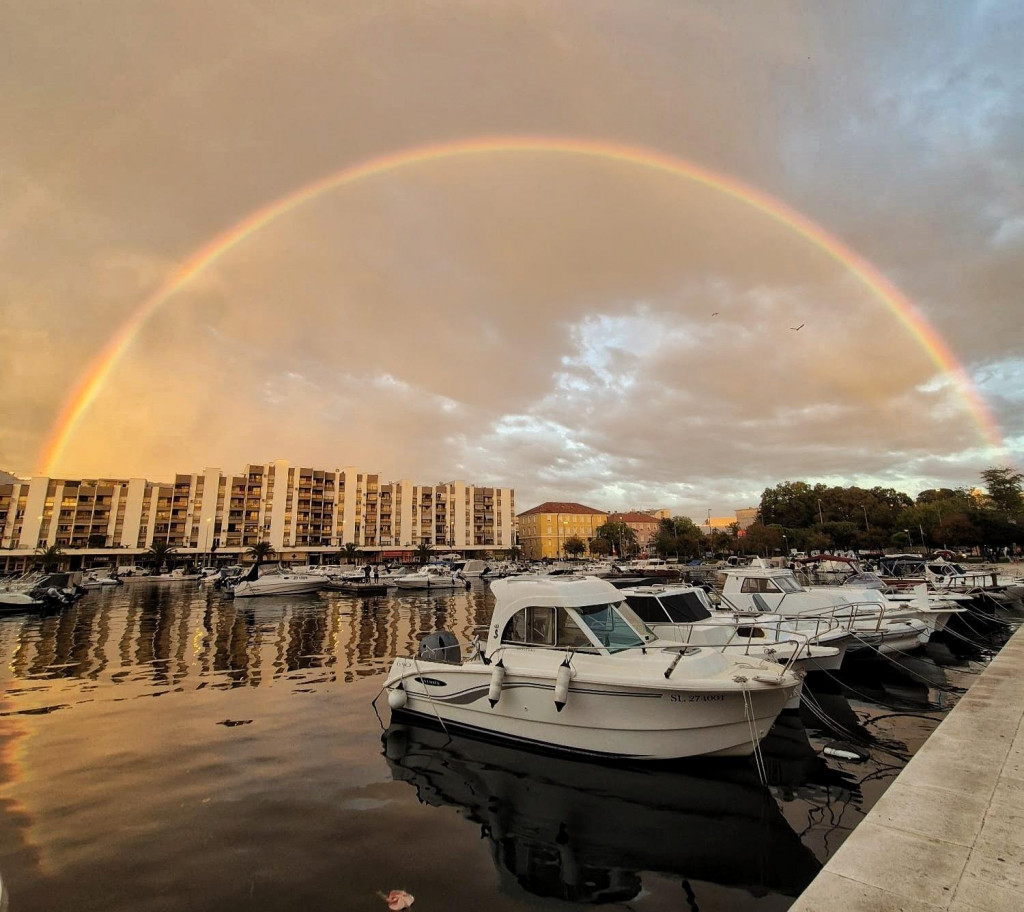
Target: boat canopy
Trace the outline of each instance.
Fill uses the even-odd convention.
[[[521,577],[494,581],[491,586],[496,602],[491,621],[485,654],[489,657],[503,646],[511,644],[579,650],[583,649],[616,652],[640,646],[655,639],[654,635],[625,603],[622,594],[608,582],[592,577],[577,578],[555,577]]]

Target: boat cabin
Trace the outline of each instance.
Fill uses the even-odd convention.
[[[738,570],[726,570],[726,582],[723,586],[723,595],[735,594],[788,594],[806,591],[797,580],[793,571],[786,569],[774,569],[749,567]]]
[[[523,646],[592,652],[615,653],[644,646],[657,638],[624,601],[622,595],[607,582],[595,578],[535,577],[497,580],[490,585],[496,599],[485,654],[489,659],[500,649],[509,646]]]

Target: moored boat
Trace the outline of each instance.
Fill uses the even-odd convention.
[[[239,578],[230,590],[231,594],[236,598],[268,596],[290,596],[314,593],[327,585],[326,577],[289,572],[282,569],[268,569],[255,564],[247,574]]]
[[[387,580],[387,584],[403,589],[413,589],[436,590],[467,588],[469,584],[461,575],[442,566],[428,565],[418,572],[395,577]]]
[[[384,686],[393,712],[435,718],[446,724],[520,743],[597,756],[654,760],[703,755],[745,756],[752,753],[800,682],[796,674],[752,658],[734,659],[711,649],[690,647],[657,639],[610,583],[594,578],[523,577],[495,581],[490,585],[496,600],[485,645],[473,642],[466,658],[452,635],[442,631],[423,640],[418,657],[396,657]]]
[[[847,655],[863,652],[893,653],[910,651],[928,642],[931,629],[915,605],[890,604],[880,590],[839,587],[821,587],[805,588],[798,582],[792,570],[759,566],[727,569],[721,595],[723,604],[731,609],[764,614],[777,614],[802,620],[835,620],[854,637],[854,641],[847,647]]]

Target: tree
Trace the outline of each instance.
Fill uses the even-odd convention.
[[[573,536],[563,541],[563,549],[566,555],[574,558],[578,558],[584,554],[586,550],[586,544],[582,539],[577,536]]]
[[[590,540],[589,547],[591,555],[597,557],[608,557],[612,552],[612,546],[610,541],[602,537],[596,537]]]
[[[353,543],[349,542],[344,545],[340,550],[339,555],[347,563],[355,563],[360,553],[359,547]]]
[[[994,467],[982,471],[980,475],[986,485],[987,492],[994,508],[1004,513],[1013,514],[1021,512],[1024,507],[1024,474],[1015,471],[1009,467]]]
[[[746,531],[743,541],[745,549],[752,552],[769,556],[786,548],[787,536],[779,525],[766,526],[756,521]]]
[[[42,570],[48,573],[58,570],[63,556],[62,548],[57,544],[36,550],[37,560]]]
[[[637,542],[636,535],[633,529],[623,522],[607,522],[598,529],[597,536],[609,542],[614,552],[621,556],[625,556],[637,550]]]
[[[431,544],[425,542],[418,545],[415,550],[416,557],[419,563],[423,564],[427,563],[430,558],[433,548]]]
[[[247,553],[255,559],[257,566],[260,566],[263,562],[274,554],[275,550],[269,542],[259,541],[250,547]]]
[[[658,554],[664,557],[671,555],[692,557],[699,554],[703,549],[703,534],[693,521],[687,517],[677,516],[669,519],[664,519],[660,521],[658,530],[653,538],[654,548]]]
[[[153,564],[153,571],[155,575],[160,573],[164,563],[171,565],[174,557],[178,551],[163,541],[155,541],[147,551],[144,556]]]

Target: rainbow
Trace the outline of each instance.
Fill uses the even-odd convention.
[[[778,200],[735,179],[689,162],[641,147],[565,137],[495,136],[424,145],[380,156],[355,164],[308,184],[257,209],[194,252],[151,296],[144,300],[111,337],[75,385],[54,422],[40,456],[41,474],[51,475],[83,417],[100,392],[113,369],[150,317],[195,277],[263,228],[321,195],[372,177],[384,175],[412,166],[475,156],[526,153],[574,156],[628,164],[694,182],[734,198],[789,229],[846,268],[875,296],[916,340],[934,364],[952,381],[989,445],[1003,451],[1002,434],[989,409],[948,346],[919,310],[871,264],[815,223]]]

